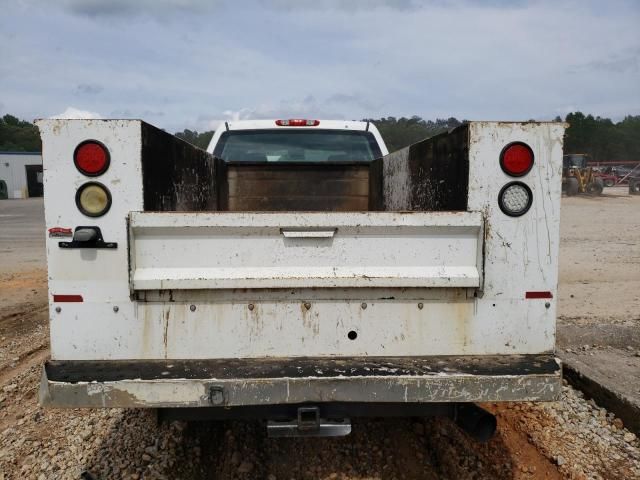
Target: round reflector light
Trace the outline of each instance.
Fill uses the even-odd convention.
[[[530,209],[533,199],[531,190],[526,184],[519,182],[511,182],[503,187],[499,194],[499,205],[502,212],[509,216],[516,217],[523,215]]]
[[[74,162],[79,171],[85,175],[90,176],[98,176],[102,174],[108,169],[110,162],[110,156],[106,147],[100,142],[93,140],[88,140],[79,144],[76,148],[74,154]]]
[[[112,202],[111,195],[107,188],[102,184],[95,182],[89,182],[82,185],[78,190],[75,198],[78,209],[85,215],[91,217],[98,217],[104,215],[109,211]]]
[[[513,142],[504,147],[500,156],[500,164],[503,171],[510,176],[519,177],[528,173],[533,166],[534,160],[534,155],[532,149],[526,144],[522,142]]]

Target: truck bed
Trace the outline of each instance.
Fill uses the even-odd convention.
[[[345,212],[352,211],[462,211],[467,210],[467,194],[469,179],[469,163],[468,126],[464,125],[452,131],[425,140],[370,162],[281,162],[225,161],[193,147],[170,135],[147,124],[142,124],[142,145],[141,158],[145,211],[181,212],[224,211],[246,212],[299,211]]]

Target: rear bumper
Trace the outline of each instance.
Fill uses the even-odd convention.
[[[561,391],[561,363],[552,355],[514,355],[510,356],[371,357],[232,359],[204,360],[106,361],[49,361],[44,366],[40,389],[40,403],[45,406],[60,407],[94,407],[180,408],[221,406],[225,407],[337,402],[410,403],[514,401],[553,401],[559,399]]]

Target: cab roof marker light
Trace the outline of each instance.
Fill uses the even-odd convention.
[[[281,126],[316,126],[320,125],[320,120],[300,119],[281,119],[275,121],[276,125]]]

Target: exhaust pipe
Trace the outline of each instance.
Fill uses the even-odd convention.
[[[492,438],[496,430],[497,422],[496,417],[492,414],[472,403],[465,403],[457,405],[454,415],[454,422],[471,437],[480,442],[485,442]]]

